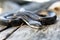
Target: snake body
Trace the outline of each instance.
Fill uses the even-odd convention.
[[[7,12],[3,14],[0,14],[0,24],[7,25],[5,26],[9,25],[13,25],[12,26],[16,25],[20,25],[22,22],[26,22],[27,24],[32,25],[38,26],[51,24],[55,23],[56,19],[57,18],[56,13],[55,13],[51,11],[46,9],[46,10],[48,13],[47,14],[49,15],[43,16],[42,16],[38,14],[41,10],[42,8],[43,10],[43,7],[41,3],[30,2],[26,3],[28,4],[20,5],[21,7],[19,7],[19,11],[15,12],[17,11],[9,12]],[[24,9],[21,11],[22,7]],[[23,10],[24,10],[24,11],[23,12]]]

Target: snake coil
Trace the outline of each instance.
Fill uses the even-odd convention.
[[[12,25],[12,26],[20,25],[22,22],[27,22],[28,25],[35,25],[35,26],[48,25],[48,24],[52,24],[55,23],[57,16],[56,16],[56,13],[53,12],[49,10],[46,10],[48,15],[42,15],[40,13],[41,10],[38,10],[39,9],[41,8],[41,6],[40,3],[35,3],[33,2],[26,5],[26,4],[24,6],[22,6],[22,8],[26,9],[26,11],[23,12],[21,11],[21,12],[17,12],[17,13],[5,13],[5,14],[0,14],[0,24],[2,24],[7,26],[7,25]],[[38,10],[37,12],[34,12],[35,10]],[[31,12],[26,12],[27,10]],[[36,6],[36,5],[38,5]],[[31,6],[32,6],[32,7]],[[42,10],[43,11],[43,10]],[[15,16],[14,16],[15,15]]]

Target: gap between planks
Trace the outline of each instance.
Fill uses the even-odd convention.
[[[7,38],[15,31],[20,27],[18,26],[16,27],[11,27],[1,32],[0,33],[0,40],[6,40],[6,38]]]

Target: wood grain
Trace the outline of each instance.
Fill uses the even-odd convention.
[[[5,40],[59,40],[60,38],[60,17],[58,17],[57,22],[55,24],[44,26],[46,28],[44,28],[40,30],[31,28],[29,26],[25,26],[27,25],[21,27],[17,30],[8,38]]]
[[[12,31],[16,29],[18,27],[12,27],[8,29],[7,29],[2,32],[0,32],[0,40],[1,40],[5,39],[7,35],[9,35]]]

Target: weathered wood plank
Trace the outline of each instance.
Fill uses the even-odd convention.
[[[4,26],[0,25],[0,32],[4,30],[4,29],[8,27],[6,26]]]
[[[46,28],[40,30],[31,28],[27,26],[23,26],[16,31],[8,38],[6,39],[9,40],[60,40],[60,17],[58,17],[58,19],[57,23],[56,23],[52,25],[45,26]]]
[[[24,38],[24,40],[29,38],[28,37],[32,36],[37,30],[31,28],[25,25],[25,26],[20,27],[17,31],[12,34],[7,40],[21,40],[19,39],[23,40]]]
[[[7,37],[10,33],[11,35],[11,31],[12,32],[19,27],[12,27],[8,29],[7,29],[2,32],[0,32],[0,40],[2,40],[6,38],[6,35]]]

